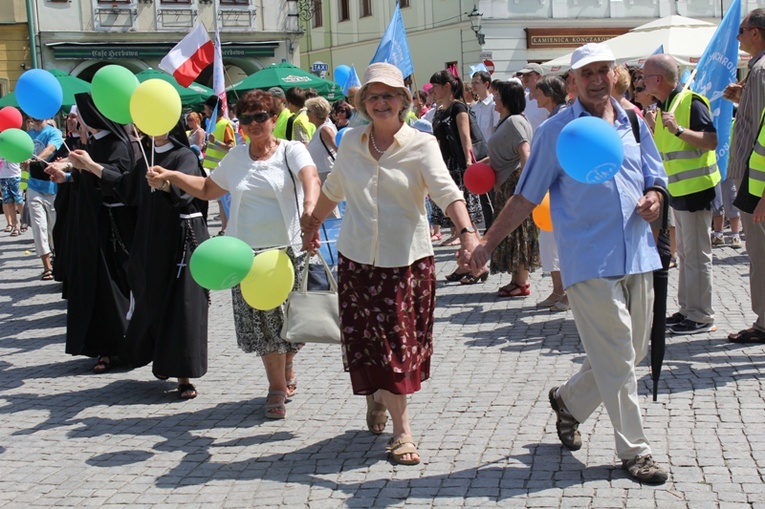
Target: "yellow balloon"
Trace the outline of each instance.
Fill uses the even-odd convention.
[[[160,79],[149,79],[138,86],[133,93],[130,100],[130,114],[137,127],[143,132],[151,136],[158,136],[168,133],[176,124],[180,118],[182,107],[180,96],[172,85]]]
[[[285,302],[294,285],[295,280],[294,267],[291,260],[284,250],[271,250],[259,254],[255,256],[249,273],[241,283],[241,291],[244,299],[251,307],[263,311],[272,310]]]

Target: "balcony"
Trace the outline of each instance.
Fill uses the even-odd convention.
[[[186,31],[192,29],[196,22],[198,15],[196,8],[192,7],[174,7],[170,8],[157,8],[157,29],[160,30]]]
[[[138,16],[136,4],[132,2],[116,1],[112,3],[106,2],[98,2],[94,5],[93,16],[95,30],[100,31],[130,31],[135,30]]]
[[[218,11],[218,26],[222,29],[229,31],[247,31],[255,28],[256,15],[256,11],[255,7],[248,6],[238,7],[225,7],[221,6]]]

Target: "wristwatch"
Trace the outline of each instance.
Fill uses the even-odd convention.
[[[476,229],[472,227],[465,227],[460,231],[460,235],[467,233],[471,233],[472,234],[476,233]]]
[[[679,126],[678,125],[675,135],[676,137],[680,137],[685,130],[683,127]]]

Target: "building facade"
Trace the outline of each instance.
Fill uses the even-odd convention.
[[[297,63],[300,33],[297,15],[297,0],[34,0],[34,23],[36,28],[40,67],[48,69],[56,68],[89,81],[98,69],[109,64],[119,64],[135,72],[158,67],[159,61],[198,23],[202,21],[210,32],[219,30],[227,84],[234,82],[271,64],[286,61]],[[212,85],[212,72],[210,68],[196,80],[208,86]]]
[[[0,40],[0,97],[13,90],[21,73],[32,65],[29,44],[29,26],[27,22],[25,0],[5,0],[0,3],[0,29],[2,33]]]
[[[603,41],[653,20],[674,14],[718,23],[730,4],[729,0],[399,0],[415,71],[414,81],[420,88],[432,74],[455,63],[462,74],[469,72],[470,65],[485,61],[494,71],[494,78],[508,79],[528,61],[544,62],[565,54],[584,43]],[[306,30],[301,43],[300,66],[308,70],[316,63],[327,64],[330,79],[332,69],[341,64],[354,65],[360,73],[369,63],[394,10],[396,0],[300,0],[298,4],[302,29]],[[742,14],[765,5],[765,0],[742,0]]]

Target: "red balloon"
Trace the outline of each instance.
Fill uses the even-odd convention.
[[[488,165],[484,163],[474,163],[467,168],[463,178],[463,181],[469,192],[476,194],[484,194],[490,191],[493,187],[496,181],[496,176],[493,169]]]
[[[19,129],[22,127],[23,119],[19,110],[11,106],[7,106],[0,109],[0,133],[6,129],[13,128]]]

